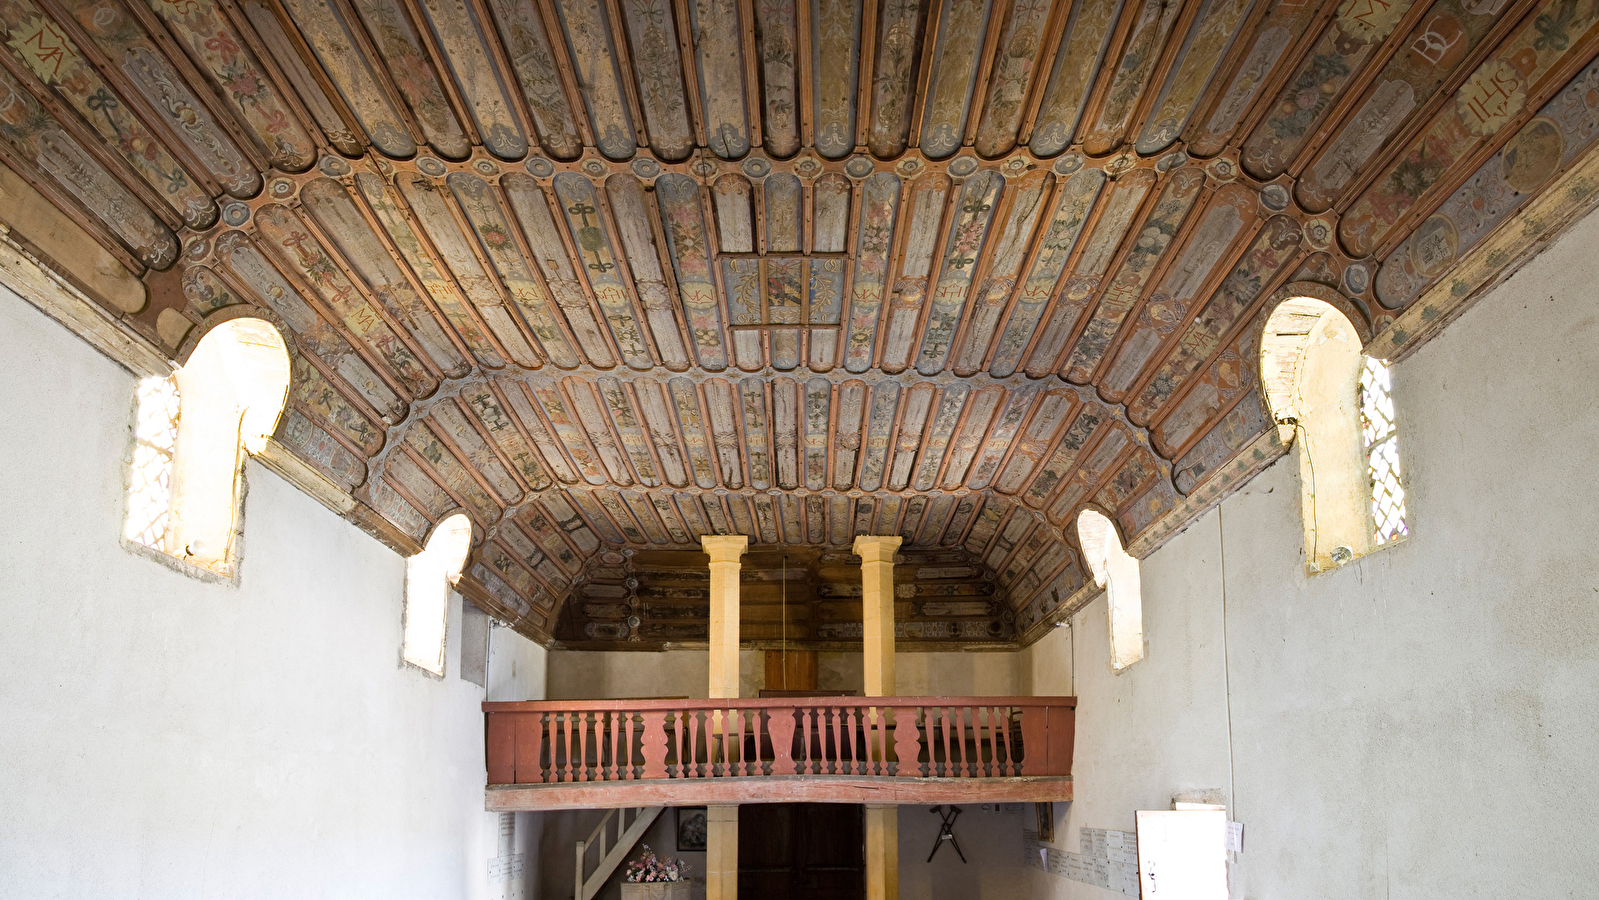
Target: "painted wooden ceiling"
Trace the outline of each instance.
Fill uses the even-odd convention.
[[[770,583],[773,560],[790,552],[805,618],[784,636],[822,646],[858,639],[838,607],[854,534],[904,534],[905,640],[960,645],[1030,640],[1089,593],[1071,522],[1089,504],[1109,513],[1141,556],[1283,451],[1258,392],[1258,336],[1272,302],[1305,293],[1335,302],[1386,357],[1402,351],[1436,318],[1464,258],[1481,284],[1508,260],[1471,257],[1581,167],[1599,129],[1599,4],[1591,0],[880,0],[0,0],[0,156],[150,286],[149,302],[120,319],[181,360],[211,323],[244,314],[268,317],[289,338],[295,378],[276,440],[356,501],[352,517],[399,547],[415,547],[442,517],[462,509],[480,526],[464,589],[526,633],[580,647],[704,639],[698,534],[750,534],[752,583]]]

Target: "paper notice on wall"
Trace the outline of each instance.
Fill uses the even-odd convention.
[[[514,851],[516,817],[514,812],[503,812],[498,814],[497,823],[498,856],[502,858],[509,858]]]
[[[1227,823],[1226,842],[1226,849],[1231,852],[1236,853],[1242,853],[1243,837],[1243,824],[1238,822],[1230,821]]]
[[[494,858],[488,861],[488,876],[490,883],[497,884],[522,878],[525,866],[525,858],[522,853]]]

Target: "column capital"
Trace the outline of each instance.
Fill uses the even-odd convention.
[[[748,549],[748,535],[702,535],[701,541],[703,551],[709,555],[711,563],[728,562],[738,562],[740,557]]]
[[[854,539],[853,552],[862,558],[862,562],[893,562],[895,554],[903,542],[903,538],[897,535],[885,536],[859,535]]]

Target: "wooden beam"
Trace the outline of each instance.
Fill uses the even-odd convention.
[[[1073,798],[1073,780],[1069,776],[974,778],[896,778],[806,775],[802,776],[768,776],[719,779],[671,779],[561,783],[545,785],[490,785],[486,790],[485,809],[492,812],[625,808],[652,805],[707,805],[814,802],[928,805],[949,803],[1070,802]]]

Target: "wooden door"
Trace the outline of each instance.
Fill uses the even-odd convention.
[[[740,900],[861,900],[865,895],[865,868],[863,806],[842,804],[747,804],[739,807],[739,861],[738,894]]]

